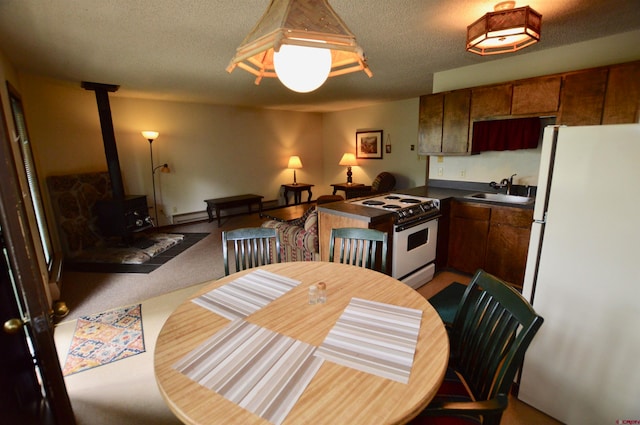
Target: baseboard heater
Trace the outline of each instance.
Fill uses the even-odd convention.
[[[199,221],[208,220],[208,215],[205,209],[204,211],[199,211],[175,214],[171,216],[171,224],[176,225],[190,223]],[[243,214],[247,214],[247,208],[244,206],[240,207],[225,209],[222,211],[221,217],[226,217]],[[263,211],[277,207],[277,200],[273,200],[271,201],[263,201]],[[252,211],[257,213],[257,208],[254,204]]]

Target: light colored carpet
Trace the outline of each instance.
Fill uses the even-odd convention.
[[[131,304],[179,289],[224,276],[224,268],[221,245],[221,231],[244,227],[256,227],[266,220],[254,214],[226,218],[219,229],[215,220],[213,223],[203,222],[172,227],[167,232],[211,233],[206,237],[149,274],[129,273],[106,273],[63,271],[61,300],[65,302],[71,311],[63,321],[74,320],[81,316],[92,314]]]

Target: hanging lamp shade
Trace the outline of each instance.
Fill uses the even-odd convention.
[[[542,16],[528,6],[515,8],[515,1],[506,1],[497,4],[492,12],[488,13],[467,27],[467,37],[466,50],[483,56],[488,55],[514,52],[538,42],[540,38]]]
[[[237,50],[227,69],[229,73],[238,67],[254,75],[256,85],[260,84],[263,78],[278,78],[288,87],[295,91],[308,92],[322,85],[327,78],[354,72],[362,71],[370,77],[372,73],[369,69],[362,49],[357,43],[353,34],[331,7],[326,0],[271,0],[267,10]],[[294,64],[283,64],[286,59],[273,56],[287,56],[294,58]],[[307,57],[297,49],[287,49],[287,47],[305,48]],[[327,50],[331,55],[329,64]],[[319,64],[310,64],[317,60]],[[300,65],[304,68],[294,68]],[[303,82],[291,81],[297,79]]]

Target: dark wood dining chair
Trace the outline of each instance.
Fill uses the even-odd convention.
[[[339,262],[354,265],[384,272],[386,271],[387,244],[388,237],[387,233],[373,229],[359,228],[337,228],[331,230],[329,253],[329,261],[333,263],[336,239],[340,239],[340,244]],[[380,269],[376,268],[378,245],[381,245],[380,254]]]
[[[498,425],[508,402],[508,397],[516,372],[521,365],[527,348],[543,322],[543,318],[536,313],[526,299],[508,284],[482,270],[478,270],[467,287],[460,302],[453,322],[448,328],[450,343],[450,358],[444,381],[431,403],[408,424],[417,425],[450,424],[469,424]]]
[[[233,243],[236,271],[243,270],[280,261],[280,242],[275,228],[268,228],[256,227],[254,228],[243,228],[222,232],[222,247],[225,271],[225,275],[229,275],[229,242]],[[271,242],[275,245],[275,249],[271,248]]]

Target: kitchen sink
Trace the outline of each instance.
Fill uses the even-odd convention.
[[[509,195],[498,193],[477,193],[465,196],[465,198],[470,199],[482,200],[494,202],[499,202],[504,203],[526,205],[532,204],[535,202],[535,198],[531,197],[513,195]]]

